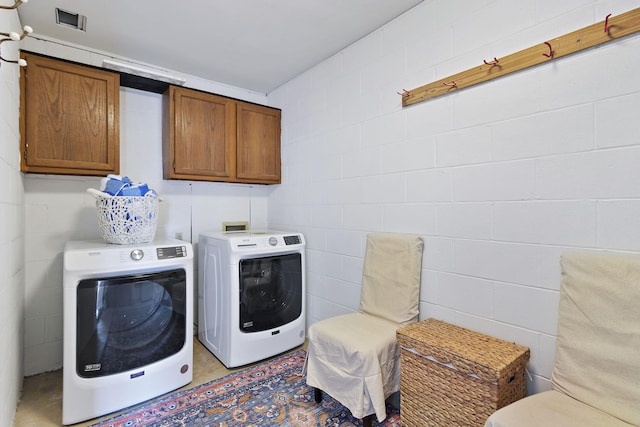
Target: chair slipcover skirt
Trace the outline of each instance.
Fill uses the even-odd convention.
[[[398,390],[400,381],[400,349],[395,338],[395,332],[400,326],[382,319],[358,312],[330,318],[312,325],[309,330],[309,342],[306,368],[307,384],[327,392],[351,411],[354,417],[362,418],[375,412],[378,421],[383,421],[386,417],[385,399]]]

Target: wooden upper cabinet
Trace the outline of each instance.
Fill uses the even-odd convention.
[[[268,184],[280,182],[280,110],[248,103],[200,91],[175,86],[171,86],[164,92],[163,107],[163,170],[165,179],[180,179]]]
[[[261,183],[281,183],[280,139],[281,135],[281,111],[263,106],[239,102],[237,108],[237,174],[238,180]]]
[[[24,52],[20,55],[27,60],[28,66],[21,69],[21,117],[20,121],[21,139],[21,171],[35,173],[105,176],[110,173],[119,173],[119,74]]]
[[[203,180],[214,179],[227,181],[235,177],[235,152],[236,106],[234,101],[223,97],[188,89],[171,86],[164,92],[163,109],[163,169],[165,178]]]

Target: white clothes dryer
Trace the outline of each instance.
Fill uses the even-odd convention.
[[[72,424],[122,409],[184,386],[193,380],[193,253],[191,244],[176,239],[142,244],[118,245],[95,241],[90,242],[76,241],[68,242],[65,247],[63,276],[64,296],[63,424]]]
[[[273,231],[254,232],[206,232],[199,235],[198,298],[198,338],[226,367],[235,367],[255,362],[289,350],[303,343],[305,339],[305,298],[306,290],[305,267],[305,242],[302,233]]]

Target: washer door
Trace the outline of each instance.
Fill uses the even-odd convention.
[[[184,268],[154,273],[82,280],[77,287],[77,307],[76,370],[80,377],[91,378],[114,374],[138,368],[170,356],[180,351],[186,342],[186,274]]]
[[[244,332],[256,332],[276,328],[291,322],[299,317],[302,311],[302,258],[300,253],[289,254],[249,259],[244,259],[239,262],[240,302],[240,330]]]

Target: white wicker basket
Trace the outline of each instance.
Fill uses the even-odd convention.
[[[96,198],[97,218],[101,234],[106,243],[121,244],[144,243],[153,241],[157,228],[159,201],[159,197],[137,196],[110,196],[93,188],[86,191]]]

